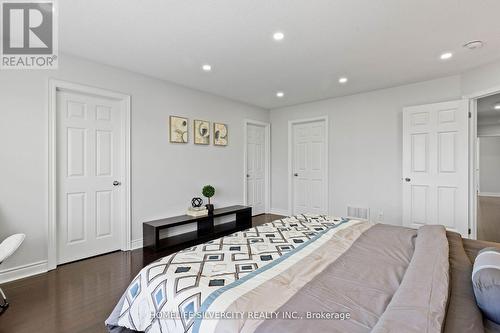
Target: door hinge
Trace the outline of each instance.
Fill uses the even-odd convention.
[[[471,118],[472,118],[472,113],[470,112],[468,112],[468,117]]]
[[[468,234],[471,235],[471,229],[469,227],[468,232]]]

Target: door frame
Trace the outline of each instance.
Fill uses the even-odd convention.
[[[130,167],[131,161],[130,131],[131,125],[131,96],[126,94],[115,92],[100,88],[50,78],[48,82],[49,89],[48,94],[48,195],[48,254],[47,269],[50,270],[57,268],[57,213],[58,209],[57,194],[57,178],[58,174],[57,163],[57,91],[67,91],[90,95],[94,95],[119,101],[121,105],[120,109],[122,114],[121,122],[122,132],[121,139],[123,143],[121,155],[122,175],[122,187],[121,206],[123,219],[122,224],[120,248],[123,252],[131,249],[131,196],[130,189],[131,171]]]
[[[254,120],[248,119],[244,119],[244,150],[243,173],[243,199],[244,205],[248,205],[247,190],[247,149],[247,145],[248,125],[253,125],[260,126],[264,127],[265,131],[265,173],[265,213],[270,213],[270,192],[271,182],[270,167],[271,163],[270,156],[271,125],[269,122],[265,122]]]
[[[469,158],[469,217],[470,239],[477,239],[477,206],[478,204],[477,195],[478,177],[479,175],[477,170],[478,166],[477,156],[478,152],[477,141],[478,136],[477,127],[477,100],[492,95],[500,93],[500,85],[486,90],[476,92],[462,97],[469,100],[470,121],[469,124],[469,151],[470,149]]]
[[[314,122],[323,121],[325,122],[325,154],[326,168],[325,172],[326,194],[326,212],[324,213],[331,214],[329,209],[330,205],[329,196],[330,189],[329,188],[329,126],[328,115],[318,117],[290,120],[288,122],[288,178],[287,176],[288,184],[288,215],[293,215],[293,126],[297,124]]]

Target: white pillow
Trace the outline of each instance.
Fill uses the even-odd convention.
[[[500,250],[496,248],[486,248],[481,250],[475,260],[472,275],[472,279],[474,292],[478,306],[482,311],[486,318],[500,325]]]

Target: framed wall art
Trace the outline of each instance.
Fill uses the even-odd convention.
[[[170,130],[170,142],[175,143],[187,143],[188,141],[188,119],[186,118],[174,116],[170,116],[169,124]]]
[[[202,120],[194,120],[193,124],[194,132],[194,143],[197,144],[204,145],[208,145],[210,142],[210,122]]]
[[[219,146],[227,146],[228,142],[228,129],[226,124],[218,123],[214,123],[214,145]]]

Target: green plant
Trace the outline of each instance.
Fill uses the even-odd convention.
[[[202,191],[202,195],[208,198],[208,204],[211,204],[209,199],[215,195],[215,189],[214,187],[210,185],[207,185],[203,187]]]

